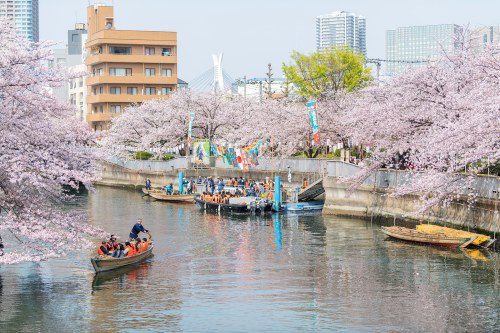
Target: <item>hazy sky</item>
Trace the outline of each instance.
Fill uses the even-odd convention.
[[[224,52],[224,68],[234,78],[243,77],[263,77],[268,63],[272,63],[279,76],[282,61],[287,61],[292,50],[307,52],[315,50],[315,16],[343,9],[365,16],[367,20],[367,48],[369,57],[385,57],[385,31],[400,26],[448,23],[479,25],[500,25],[500,0],[244,0],[114,0],[116,29],[162,30],[178,32],[178,45],[179,77],[189,81],[212,67],[211,54]],[[67,30],[73,27],[76,20],[84,23],[88,0],[40,0],[40,37],[65,43]],[[97,2],[112,4],[111,0]]]

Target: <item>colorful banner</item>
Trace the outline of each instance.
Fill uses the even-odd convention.
[[[243,148],[227,148],[223,146],[211,143],[210,148],[213,154],[218,160],[222,160],[223,162],[236,168],[240,168],[245,171],[248,171],[250,167],[254,167],[259,165],[258,160],[259,148],[262,143],[262,140],[257,141],[259,142]]]
[[[319,126],[318,122],[317,109],[317,103],[314,101],[307,103],[308,112],[309,112],[310,121],[312,128],[313,135],[314,141],[315,142],[319,143],[320,141]]]
[[[190,113],[189,117],[189,121],[188,138],[188,143],[191,143],[192,139],[192,132],[193,126],[195,115],[194,113]]]

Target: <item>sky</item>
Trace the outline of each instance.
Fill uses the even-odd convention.
[[[244,0],[105,0],[40,0],[40,38],[60,42],[63,48],[67,38],[67,30],[73,28],[75,22],[85,22],[87,4],[97,2],[115,5],[115,25],[117,29],[129,29],[174,31],[178,32],[178,69],[180,78],[191,81],[212,67],[212,54],[224,52],[223,68],[234,79],[244,77],[263,77],[267,69],[267,64],[272,63],[276,77],[281,77],[281,63],[289,61],[291,51],[315,52],[315,18],[319,15],[342,10],[349,11],[367,17],[367,55],[371,58],[385,58],[385,31],[401,26],[452,23],[471,26],[500,25],[500,0]]]

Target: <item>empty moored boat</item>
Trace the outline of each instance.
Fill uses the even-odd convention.
[[[150,192],[149,195],[153,198],[157,200],[164,201],[182,203],[194,203],[194,195],[192,194],[178,194],[168,195],[163,191],[159,191],[161,192]]]
[[[130,257],[124,257],[116,258],[108,256],[100,256],[93,258],[91,258],[91,262],[94,268],[97,273],[111,270],[115,269],[129,265],[135,264],[143,261],[152,255],[152,251],[154,247],[153,244],[150,244],[147,250]]]
[[[449,236],[441,234],[433,233],[429,233],[412,229],[396,226],[386,227],[382,226],[382,231],[387,235],[394,238],[403,240],[436,245],[454,247],[459,247],[463,248],[466,247],[478,237],[465,237]]]
[[[417,225],[416,230],[421,231],[428,233],[432,233],[443,234],[447,236],[462,237],[470,238],[471,237],[476,237],[474,241],[470,244],[487,248],[492,245],[496,241],[489,236],[470,232],[431,224],[420,224],[422,225]]]

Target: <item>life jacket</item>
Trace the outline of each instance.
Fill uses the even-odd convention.
[[[306,180],[304,180],[303,185],[304,188],[308,187],[308,181]]]
[[[101,255],[105,255],[104,250],[103,252],[102,247],[105,245],[100,245],[98,248],[98,254]]]
[[[147,250],[149,246],[149,242],[147,240],[146,242],[142,242],[141,248],[141,252],[143,252]]]
[[[249,187],[249,182],[247,182],[249,181],[245,182],[245,187]]]
[[[135,246],[131,245],[126,247],[129,249],[129,250],[127,254],[127,256],[132,257],[130,256],[134,256],[137,252],[135,248]]]

